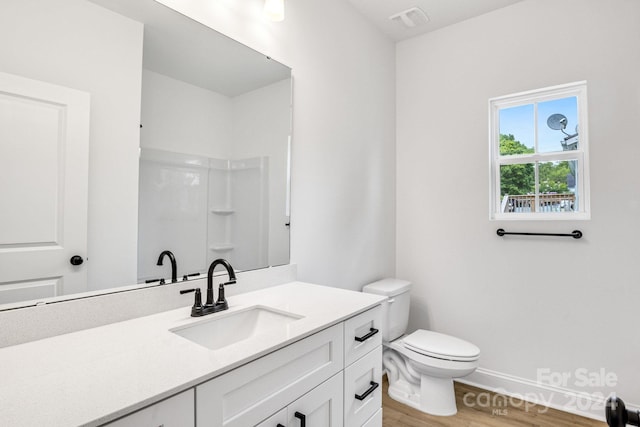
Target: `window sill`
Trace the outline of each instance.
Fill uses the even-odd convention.
[[[557,221],[577,221],[590,220],[590,212],[577,212],[575,213],[496,213],[491,216],[490,220],[495,221],[550,221],[548,220]]]

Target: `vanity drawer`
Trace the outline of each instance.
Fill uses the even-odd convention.
[[[379,346],[349,366],[345,369],[344,394],[344,426],[361,426],[382,407],[382,346]]]
[[[106,425],[106,427],[182,427],[195,426],[194,388],[186,391],[120,419]]]
[[[255,425],[289,404],[297,398],[343,369],[343,325],[339,324],[334,326],[238,368],[196,387],[197,419],[197,427],[215,427],[230,426],[243,427]]]
[[[381,408],[361,427],[383,427],[383,409]]]
[[[349,319],[344,322],[344,332],[345,366],[349,365],[372,350],[376,347],[381,345],[382,341],[382,332],[381,328],[382,324],[382,306],[376,306],[376,307]]]

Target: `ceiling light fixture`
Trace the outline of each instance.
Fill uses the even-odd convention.
[[[272,21],[279,22],[284,20],[284,0],[265,0],[264,9],[264,13],[266,17]]]

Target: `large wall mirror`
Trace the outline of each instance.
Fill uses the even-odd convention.
[[[152,0],[4,0],[0,27],[0,107],[0,198],[2,202],[0,225],[0,310],[91,292],[103,293],[117,287],[139,284],[158,285],[157,279],[171,280],[170,259],[157,266],[159,255],[167,249],[175,255],[178,277],[198,277],[215,258],[227,258],[238,271],[251,270],[289,263],[289,167],[291,143],[291,69]]]

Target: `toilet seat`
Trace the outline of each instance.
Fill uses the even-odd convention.
[[[418,330],[403,338],[403,344],[406,349],[427,356],[445,360],[460,361],[475,361],[479,359],[480,351],[478,347],[464,340],[444,334],[425,330]]]

